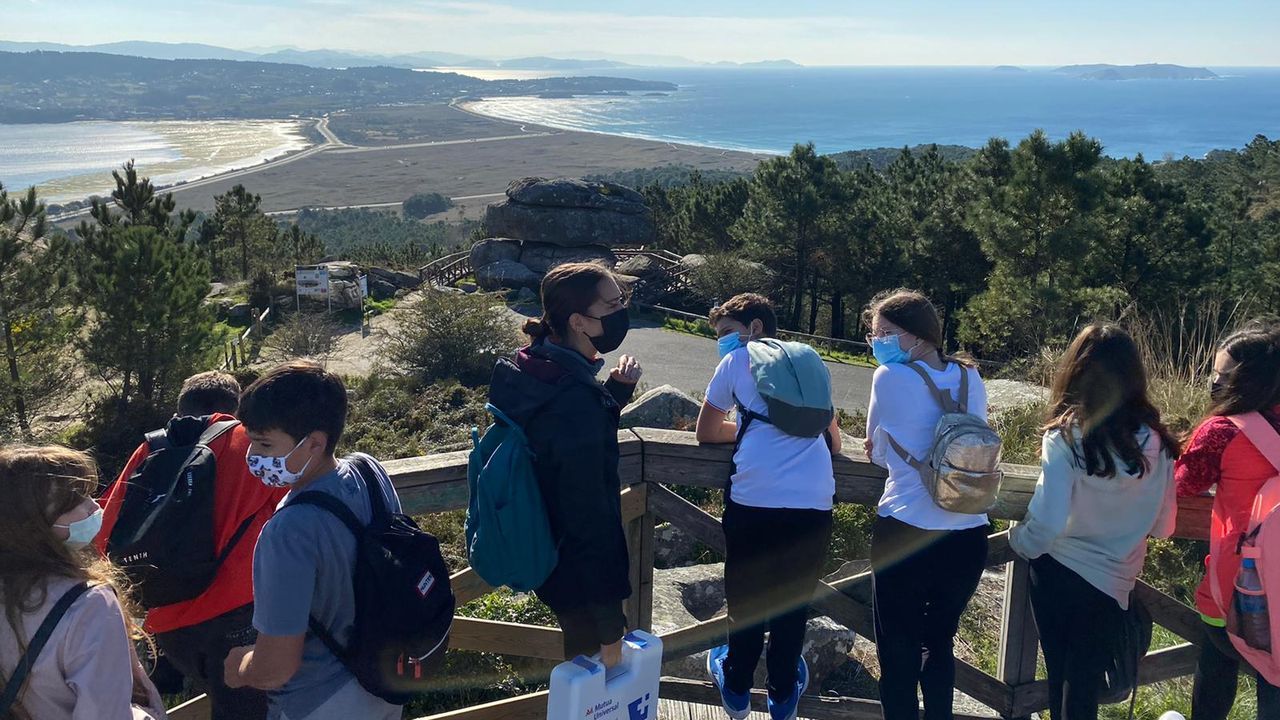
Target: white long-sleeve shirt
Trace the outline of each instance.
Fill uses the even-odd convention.
[[[1024,521],[1010,531],[1010,545],[1020,555],[1031,560],[1046,553],[1101,591],[1116,599],[1122,608],[1128,608],[1128,598],[1143,567],[1148,536],[1167,537],[1173,533],[1176,517],[1176,493],[1173,479],[1174,459],[1164,449],[1160,435],[1144,427],[1137,433],[1147,459],[1147,471],[1140,476],[1129,473],[1123,462],[1117,459],[1117,474],[1112,479],[1085,474],[1083,455],[1072,450],[1077,438],[1067,438],[1057,430],[1046,432],[1042,442],[1042,471]]]
[[[887,469],[889,474],[877,511],[880,516],[893,518],[918,528],[929,530],[961,530],[988,525],[987,515],[955,513],[939,507],[927,490],[919,473],[890,446],[887,436],[891,436],[912,456],[919,459],[926,458],[933,443],[937,423],[943,414],[942,408],[920,376],[910,368],[897,362],[880,366],[874,374],[867,424],[867,436],[872,442],[871,462]],[[987,416],[987,395],[985,386],[977,370],[953,362],[940,372],[921,362],[917,366],[924,368],[939,389],[951,393],[954,398],[959,388],[962,371],[969,374],[967,412],[985,420]]]

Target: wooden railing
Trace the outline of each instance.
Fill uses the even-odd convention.
[[[652,629],[654,526],[660,519],[677,526],[708,547],[723,554],[724,538],[719,519],[681,498],[669,486],[722,488],[729,471],[732,450],[726,445],[698,445],[691,433],[641,428],[619,432],[622,515],[631,557],[633,595],[625,606],[631,627]],[[1005,532],[991,535],[986,566],[1007,566],[997,671],[994,676],[963,660],[957,663],[956,687],[1004,718],[1023,718],[1048,707],[1048,683],[1036,678],[1037,636],[1029,605],[1027,564],[1012,553]],[[468,498],[466,476],[467,451],[386,462],[406,512],[417,515],[465,509]],[[1147,605],[1155,621],[1187,642],[1150,653],[1140,665],[1140,683],[1149,684],[1193,673],[1197,654],[1195,644],[1205,641],[1197,611],[1140,581],[1136,593]],[[457,617],[450,648],[553,661],[561,659],[562,643],[559,629]],[[870,571],[821,582],[815,587],[814,610],[866,637],[873,637]],[[882,495],[885,473],[861,454],[861,442],[849,439],[844,454],[835,460],[837,502],[874,506]],[[541,720],[547,717],[545,691],[433,716],[426,720],[494,720],[500,718]],[[726,615],[663,634],[665,660],[677,659],[722,644],[726,631]],[[1023,517],[1035,487],[1037,468],[1007,465],[1005,482],[991,518],[1016,521]],[[799,716],[816,720],[881,718],[879,703],[865,699],[817,696],[802,699]],[[1175,537],[1201,539],[1207,537],[1211,498],[1186,498],[1180,501]],[[718,692],[707,682],[664,678],[661,687],[661,698],[719,705]],[[452,579],[459,606],[493,591],[471,569],[459,570]],[[207,719],[208,705],[199,698],[171,712],[175,720]],[[763,695],[753,696],[756,709],[764,709]]]
[[[270,315],[272,308],[268,308],[259,314],[256,310],[252,311],[252,321],[247,329],[238,336],[225,344],[223,350],[223,364],[219,367],[221,371],[237,370],[249,364],[252,360],[253,351],[251,345],[251,340],[255,338],[261,340],[263,336],[263,327]]]

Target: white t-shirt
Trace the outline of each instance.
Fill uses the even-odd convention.
[[[731,496],[735,503],[752,507],[830,510],[833,502],[834,480],[831,454],[824,437],[804,438],[790,435],[766,422],[755,421],[750,424],[735,455],[736,472],[733,476]],[[706,401],[712,406],[727,413],[738,404],[767,418],[767,405],[756,389],[747,349],[743,347],[725,356],[717,367],[706,391]],[[738,422],[744,421],[740,414]]]
[[[921,377],[911,369],[899,363],[881,365],[875,372],[867,420],[867,437],[872,440],[871,462],[887,469],[889,474],[877,511],[880,516],[891,517],[918,528],[929,530],[960,530],[986,525],[988,520],[985,514],[965,514],[948,511],[939,507],[927,491],[919,474],[888,444],[889,435],[914,458],[924,458],[932,446],[936,425],[944,411]],[[951,391],[953,398],[958,391],[962,369],[969,374],[968,412],[985,420],[987,416],[987,393],[978,371],[952,362],[941,372],[918,361],[917,366],[925,369],[941,391]]]

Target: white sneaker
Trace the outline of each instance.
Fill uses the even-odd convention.
[[[1186,720],[1185,716],[1179,712],[1171,710],[1160,715],[1159,720]]]

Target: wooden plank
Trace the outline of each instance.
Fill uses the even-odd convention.
[[[801,698],[798,709],[798,716],[812,720],[882,720],[883,714],[880,702],[858,698],[806,695]],[[720,707],[720,694],[711,683],[687,679],[663,678],[660,690],[661,698]],[[762,690],[753,690],[751,694],[753,710],[767,712],[766,693]],[[955,720],[990,720],[990,717],[955,714]],[[724,716],[721,710],[718,716]]]
[[[450,649],[468,650],[559,661],[564,659],[563,637],[560,629],[463,617],[455,617],[450,634]]]
[[[212,704],[207,695],[202,694],[167,711],[170,720],[212,720]]]
[[[997,677],[1012,687],[1035,681],[1038,656],[1038,632],[1033,615],[1029,596],[1030,580],[1030,570],[1028,562],[1020,558],[1007,564],[1005,571],[1005,590],[1003,602]]]
[[[650,482],[699,487],[721,488],[727,476],[732,450],[728,444],[698,444],[692,433],[678,431],[637,428],[632,431],[644,442],[644,478]],[[883,490],[885,471],[869,462],[858,439],[852,438],[845,445],[845,450],[835,458],[837,501],[871,506],[877,502]],[[997,519],[1022,520],[1033,493],[1038,476],[1038,467],[1006,464],[1002,466],[1006,474],[996,505],[988,515]],[[1212,498],[1181,498],[1179,502],[1178,525],[1174,536],[1196,539],[1206,539]]]
[[[653,512],[647,512],[636,521],[640,527],[639,532],[642,544],[639,555],[640,574],[639,585],[633,588],[633,593],[638,594],[638,615],[636,627],[652,632],[653,614],[654,565],[656,546],[655,530],[656,520]]]
[[[454,593],[457,605],[461,606],[494,591],[493,587],[488,584],[470,567],[453,574],[450,578],[451,587]]]
[[[1199,655],[1199,650],[1195,645],[1188,643],[1156,651],[1148,654],[1139,665],[1139,684],[1144,686],[1194,673]],[[1022,717],[1048,709],[1048,685],[1046,681],[1041,680],[1019,686],[1014,689],[1014,717]]]
[[[726,548],[724,534],[719,520],[661,485],[651,484],[648,499],[653,513],[689,534],[698,541],[723,555]]]
[[[1200,617],[1199,612],[1144,582],[1139,580],[1134,591],[1137,598],[1143,602],[1151,614],[1154,622],[1168,629],[1184,639],[1196,644],[1205,643],[1205,626]]]
[[[641,483],[623,490],[623,517],[628,553],[629,580],[631,588],[631,594],[624,603],[624,610],[627,620],[627,626],[631,628],[641,628],[642,590],[644,570],[643,552],[646,539],[642,521],[647,509],[648,485]],[[651,542],[652,533],[650,529],[649,536]]]
[[[722,644],[727,633],[727,613],[721,613],[705,621],[670,632],[660,636],[663,642],[663,658],[664,662],[682,658]]]
[[[417,720],[547,720],[548,691],[540,692],[453,711],[421,718]]]

